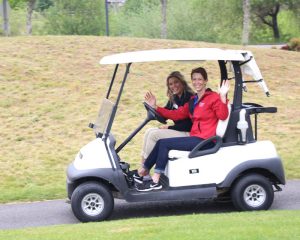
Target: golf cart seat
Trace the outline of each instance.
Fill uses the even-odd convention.
[[[222,139],[224,136],[226,132],[229,121],[231,114],[231,105],[229,102],[227,106],[228,108],[228,113],[229,113],[226,119],[224,120],[219,120],[217,125],[216,132],[216,136],[214,136],[200,143],[190,152],[191,151],[170,150],[168,154],[170,160],[171,159],[176,159],[189,157],[190,158],[197,157],[209,154],[215,153],[220,148],[222,143]],[[207,149],[207,148],[203,149],[203,147],[209,143],[211,143],[213,141],[215,142],[215,146],[212,148]]]

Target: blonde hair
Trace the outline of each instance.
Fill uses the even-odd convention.
[[[166,80],[167,91],[167,95],[170,101],[170,102],[174,103],[174,96],[172,92],[169,87],[169,79],[171,78],[175,78],[179,80],[179,81],[183,86],[183,94],[186,94],[188,92],[192,94],[194,94],[194,92],[188,84],[185,79],[183,75],[178,71],[172,71],[168,76]]]

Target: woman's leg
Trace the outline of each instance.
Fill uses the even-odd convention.
[[[147,159],[146,159],[142,165],[142,166],[138,171],[139,176],[144,176],[148,174],[151,168],[155,165],[157,157],[158,151],[158,143],[160,140],[155,144],[155,145],[153,149]]]
[[[145,133],[144,137],[142,153],[141,165],[143,166],[143,164],[153,150],[158,140],[166,138],[181,137],[187,137],[189,136],[189,132],[183,132],[170,129],[149,128]],[[149,174],[149,170],[142,167],[138,170],[138,174],[141,176],[147,177],[144,179],[151,179],[151,177]],[[152,165],[151,163],[151,168],[155,163],[154,161]],[[155,160],[152,157],[153,161]]]
[[[183,132],[170,129],[163,129],[155,128],[151,128],[147,130],[145,134],[144,139],[142,154],[142,158],[144,159],[148,158],[148,157],[152,151],[157,141],[161,139],[168,138],[181,137],[185,137],[189,136],[189,133],[187,132]]]
[[[164,172],[166,165],[168,161],[168,152],[173,149],[178,150],[191,151],[196,145],[202,141],[203,141],[203,139],[196,137],[182,137],[178,138],[174,138],[160,139],[155,146],[153,150],[149,156],[146,160],[144,164],[144,169],[151,169],[154,165],[155,163],[155,169],[154,171],[156,174],[155,180],[159,180],[160,174]]]
[[[148,129],[147,129],[144,135],[143,144],[142,151],[141,153],[142,159],[146,159],[147,158],[146,153],[148,151],[147,146],[152,144],[148,142],[152,141],[149,139],[153,137],[151,137],[149,136],[153,134],[152,133],[158,130],[158,128],[150,128]]]
[[[159,182],[161,174],[164,172],[166,165],[168,161],[168,153],[170,149],[183,150],[190,151],[199,143],[204,140],[196,137],[182,137],[180,138],[172,138],[162,139],[158,141],[153,150],[149,156],[146,160],[144,164],[144,169],[149,169],[156,163],[155,169],[152,178],[152,182],[146,183],[148,184],[139,185],[137,188],[138,191],[145,191],[158,190],[162,188],[161,182]]]
[[[163,173],[167,164],[168,160],[168,154],[170,150],[175,149],[173,150],[191,151],[196,145],[200,143],[203,139],[196,137],[187,137],[183,138],[176,138],[164,139],[160,140],[160,144],[159,144],[157,157],[155,169],[154,171],[158,173]]]

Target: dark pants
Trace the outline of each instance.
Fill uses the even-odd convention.
[[[155,168],[155,172],[158,173],[163,173],[167,164],[168,160],[168,153],[170,150],[174,150],[191,151],[196,145],[200,143],[203,139],[196,137],[178,137],[174,138],[170,138],[162,139],[158,140],[154,148],[144,163],[144,168],[148,170],[149,170],[156,164]]]

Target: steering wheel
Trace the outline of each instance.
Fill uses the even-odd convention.
[[[147,116],[150,120],[154,120],[154,119],[158,121],[163,124],[166,124],[167,123],[165,118],[160,115],[155,109],[145,102],[143,102],[144,105],[147,111],[148,116]]]

